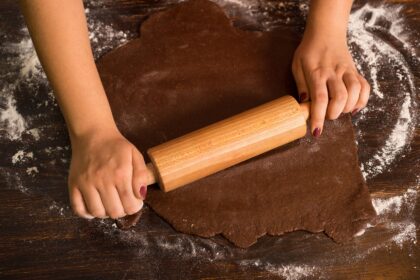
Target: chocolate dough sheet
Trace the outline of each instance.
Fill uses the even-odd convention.
[[[140,37],[108,53],[98,61],[98,67],[117,125],[125,137],[140,149],[147,161],[146,149],[180,136],[287,94],[297,95],[291,71],[291,60],[299,39],[298,35],[285,28],[264,32],[245,31],[234,27],[220,7],[205,0],[196,0],[179,4],[153,15],[141,25]],[[221,234],[239,247],[247,247],[255,243],[262,235],[277,235],[298,230],[314,232],[324,232],[338,243],[349,240],[375,216],[368,190],[358,166],[357,150],[350,117],[347,115],[335,121],[327,121],[322,136],[315,140],[309,134],[304,138],[168,193],[164,193],[155,186],[149,187],[146,203],[178,231],[205,237]]]

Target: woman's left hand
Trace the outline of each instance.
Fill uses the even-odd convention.
[[[310,123],[313,136],[318,137],[322,132],[325,119],[335,120],[343,113],[350,113],[355,114],[366,106],[369,97],[370,87],[365,78],[357,71],[345,39],[338,39],[335,36],[319,34],[313,34],[313,32],[306,32],[294,55],[292,69],[297,86],[300,99],[300,102],[311,100],[311,116]]]

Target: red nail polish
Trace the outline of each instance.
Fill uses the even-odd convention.
[[[140,195],[144,198],[142,199],[146,199],[147,191],[147,187],[145,186],[141,186],[140,189]]]
[[[352,114],[352,116],[356,115],[359,111],[359,109],[357,108],[353,110],[351,114]]]
[[[312,133],[314,137],[319,137],[321,133],[321,130],[319,128],[315,128],[313,131],[313,133]]]
[[[299,101],[302,102],[306,99],[307,95],[308,94],[304,92],[302,93],[301,93],[299,97]]]

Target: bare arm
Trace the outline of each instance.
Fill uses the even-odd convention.
[[[367,105],[370,88],[368,83],[357,71],[347,45],[347,27],[352,4],[352,0],[312,0],[303,39],[295,53],[292,69],[298,89],[301,101],[312,100],[311,109],[311,130],[314,136],[319,136],[323,130],[324,119],[337,119],[341,113],[356,113]]]
[[[116,130],[115,125],[108,102],[95,65],[90,45],[82,0],[68,1],[42,0],[22,0],[20,3],[38,55],[45,71],[53,87],[61,109],[68,125],[71,138],[103,130]]]
[[[82,0],[21,0],[20,4],[40,60],[52,86],[68,126],[72,148],[72,157],[69,174],[69,191],[71,204],[74,211],[80,216],[89,218],[110,216],[114,218],[137,212],[143,205],[142,201],[146,194],[146,170],[143,158],[139,151],[119,133],[117,128],[95,64],[90,45]]]

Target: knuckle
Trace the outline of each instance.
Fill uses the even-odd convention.
[[[114,171],[114,175],[116,179],[122,179],[129,175],[129,170],[128,168],[124,166],[119,166],[121,167],[117,167]]]
[[[136,175],[135,179],[142,182],[147,180],[148,176],[148,172],[143,168],[139,168],[136,173]]]
[[[352,80],[349,87],[349,91],[353,92],[353,93],[357,92],[358,93],[361,91],[362,87],[361,83],[357,80]]]
[[[349,67],[345,64],[338,64],[335,69],[335,73],[339,76],[343,75],[346,71],[348,68]]]
[[[312,97],[313,98],[315,102],[320,103],[327,103],[328,101],[328,95],[326,91],[315,91]]]
[[[75,179],[74,180],[77,186],[78,185],[84,185],[87,181],[88,183],[90,176],[89,177],[87,173],[82,173],[84,174],[81,174]]]
[[[120,188],[119,191],[119,195],[122,197],[126,198],[130,197],[130,196],[132,192],[131,188],[130,190],[124,187],[125,188]]]
[[[335,94],[334,99],[339,102],[343,102],[347,101],[348,94],[346,93],[348,92],[342,91],[337,91]]]
[[[323,68],[319,67],[318,67],[314,69],[310,72],[310,75],[313,81],[322,80],[320,79],[325,79],[327,75],[327,70]]]

